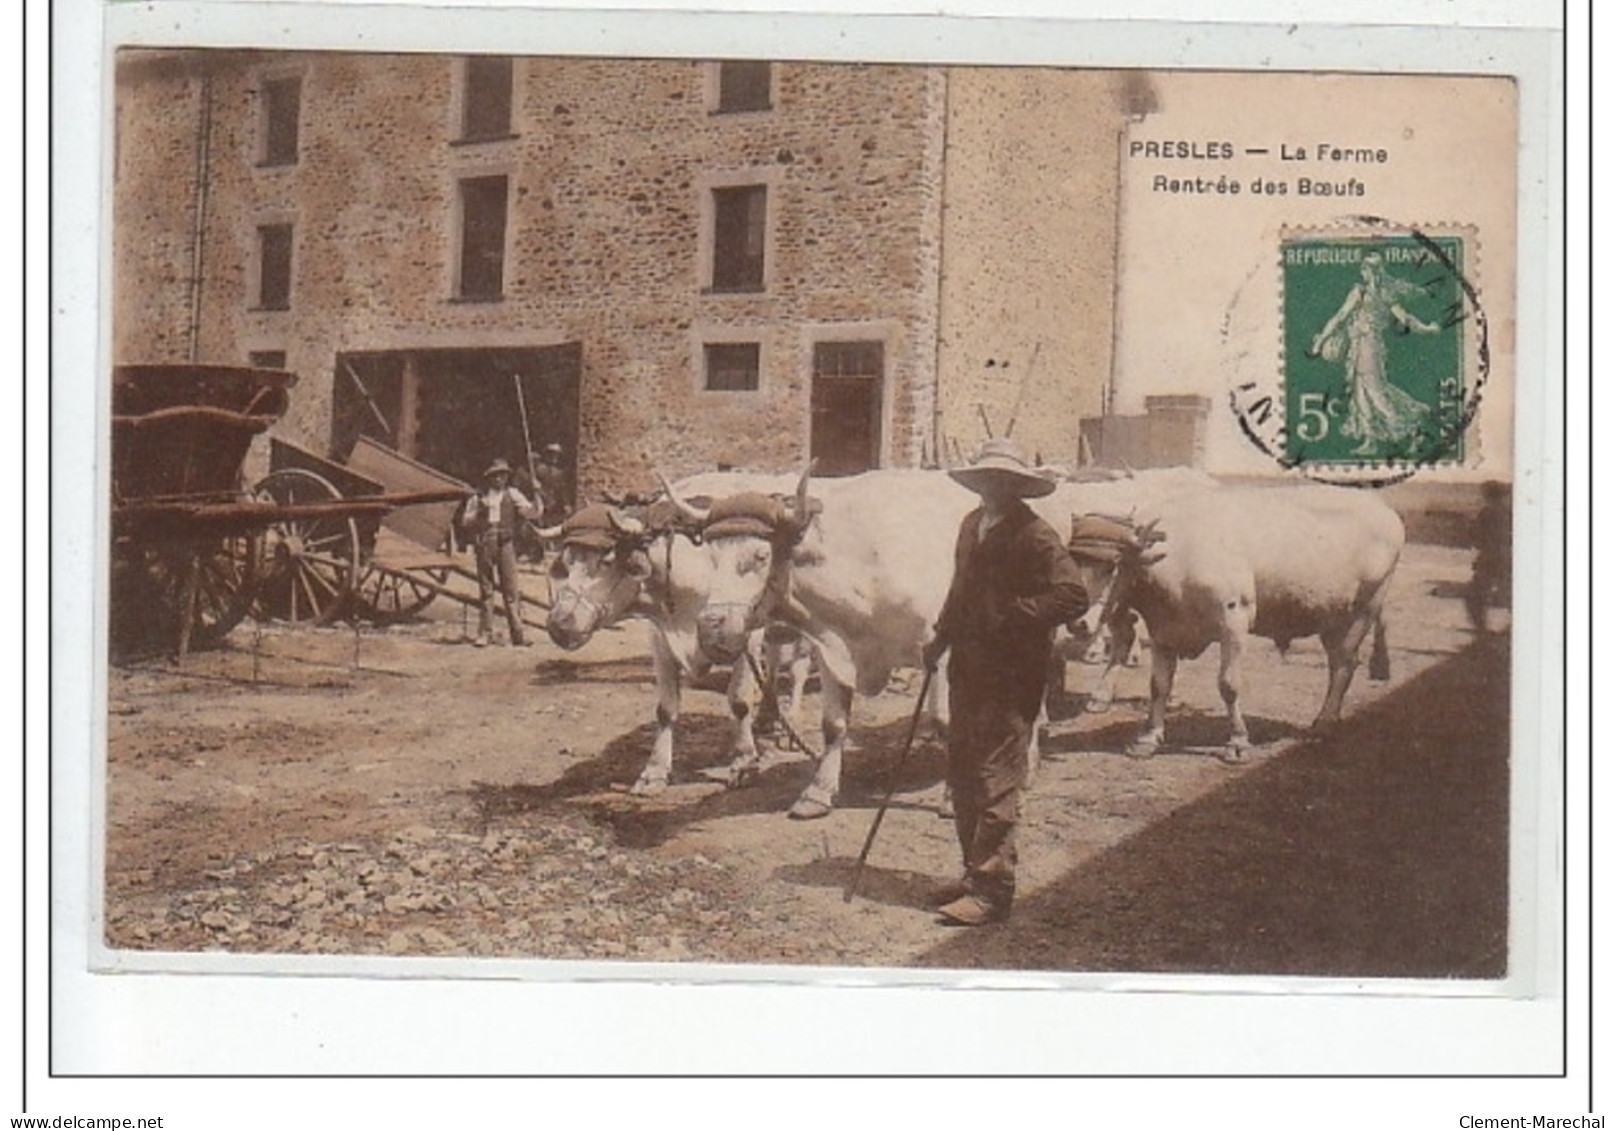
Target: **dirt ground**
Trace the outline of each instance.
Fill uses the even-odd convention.
[[[823,821],[791,822],[783,812],[808,775],[801,754],[773,753],[758,784],[729,792],[709,773],[725,762],[729,717],[719,693],[687,692],[677,736],[674,785],[653,800],[626,795],[650,747],[654,693],[643,624],[603,633],[582,651],[471,647],[458,606],[439,601],[418,622],[386,629],[239,627],[219,650],[110,671],[104,938],[110,947],[146,951],[431,955],[864,966],[1491,978],[1507,971],[1508,633],[1473,634],[1459,598],[1468,551],[1409,546],[1388,607],[1393,680],[1376,685],[1360,669],[1342,727],[1324,742],[1302,734],[1323,695],[1325,661],[1316,641],[1298,641],[1286,658],[1264,641],[1248,652],[1246,704],[1256,748],[1242,767],[1212,757],[1226,733],[1212,653],[1181,665],[1166,751],[1145,762],[1118,753],[1142,720],[1148,666],[1125,671],[1115,710],[1099,716],[1080,709],[1098,667],[1073,663],[1021,829],[1020,899],[1009,923],[964,932],[940,926],[926,905],[930,890],[960,865],[951,822],[939,819],[941,748],[923,740],[908,760],[855,901],[842,895],[902,744],[914,689],[900,682],[857,706],[839,809]]]

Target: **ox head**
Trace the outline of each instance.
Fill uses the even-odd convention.
[[[654,573],[648,546],[660,533],[652,520],[613,506],[593,504],[580,509],[559,526],[539,531],[541,537],[561,544],[550,569],[552,601],[545,627],[552,641],[565,650],[575,650],[587,642],[595,632],[628,616],[645,601],[645,588]]]
[[[1089,610],[1067,627],[1080,640],[1091,640],[1127,600],[1129,589],[1142,570],[1161,560],[1166,553],[1157,547],[1167,538],[1154,521],[1138,526],[1131,516],[1125,517],[1085,514],[1073,518],[1068,550],[1081,575],[1083,585],[1090,597]]]
[[[686,521],[696,525],[710,565],[709,587],[696,617],[697,641],[706,657],[716,663],[732,664],[744,653],[750,634],[776,615],[786,602],[790,580],[790,558],[817,510],[807,495],[811,465],[801,474],[793,500],[748,491],[717,500],[708,508],[698,508],[682,500],[664,478],[663,487]]]

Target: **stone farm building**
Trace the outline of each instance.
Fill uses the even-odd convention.
[[[1048,462],[1076,461],[1082,420],[1104,411],[1111,374],[1120,135],[1143,80],[1122,73],[1052,69],[124,49],[115,80],[113,362],[251,363],[288,368],[301,377],[278,435],[340,461],[362,433],[457,476],[472,478],[492,454],[519,460],[527,443],[561,442],[583,491],[648,489],[654,467],[679,475],[720,466],[787,471],[816,456],[825,474],[958,460],[1014,418],[1016,439]]]

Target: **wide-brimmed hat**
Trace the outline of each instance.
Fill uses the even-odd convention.
[[[1056,482],[1040,474],[1030,466],[1015,444],[1006,438],[988,440],[981,448],[975,461],[967,467],[950,470],[949,475],[966,488],[979,493],[989,484],[1003,484],[1009,487],[1016,496],[1024,498],[1048,495],[1056,489]]]
[[[509,463],[503,458],[499,458],[494,460],[484,472],[484,478],[490,478],[497,474],[503,474],[508,475],[512,474],[512,469]]]

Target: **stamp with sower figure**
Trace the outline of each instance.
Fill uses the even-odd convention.
[[[1468,432],[1479,406],[1487,369],[1486,322],[1471,281],[1474,233],[1460,228],[1430,231],[1367,220],[1349,227],[1284,232],[1280,238],[1281,387],[1275,392],[1247,383],[1235,391],[1234,406],[1246,435],[1280,463],[1322,477],[1357,482],[1403,478],[1426,466],[1465,464],[1475,453]]]

